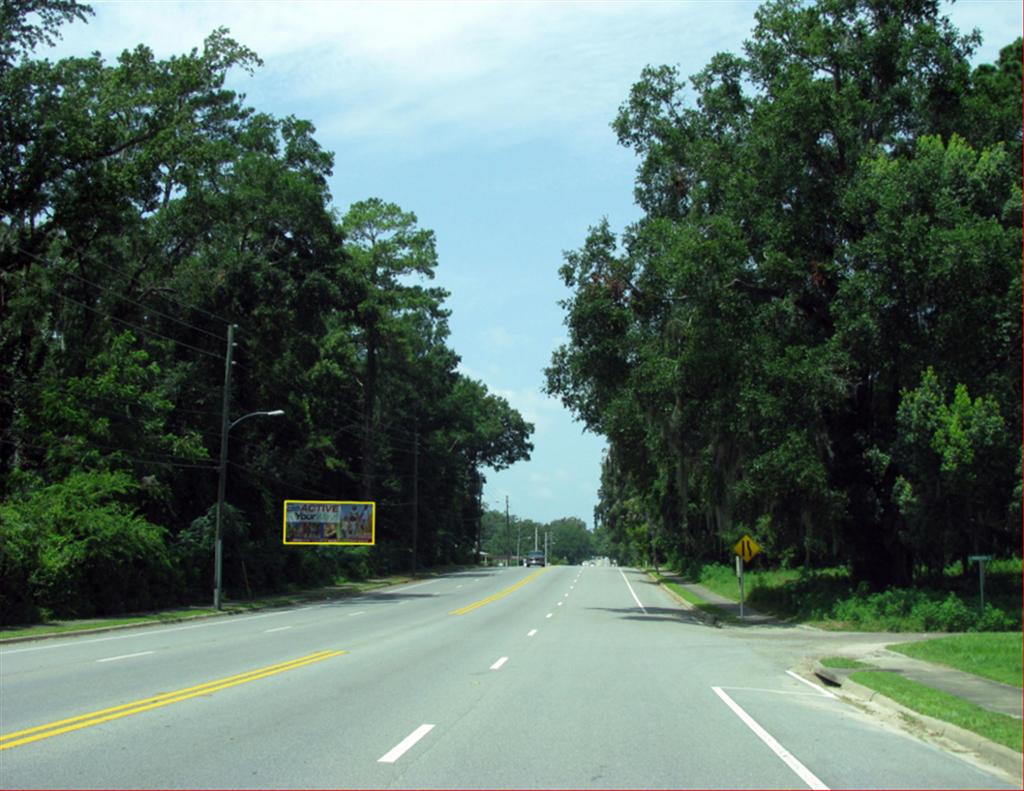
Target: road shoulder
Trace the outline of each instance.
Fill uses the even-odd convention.
[[[816,656],[806,656],[794,670],[804,676],[824,684],[849,704],[998,774],[1008,781],[1020,786],[1024,780],[1024,757],[1021,753],[951,723],[917,712],[878,692],[850,679],[850,671],[823,667]],[[992,711],[1020,719],[1022,702],[1021,690],[977,676],[880,648],[857,657],[888,672],[898,673],[918,683],[960,698]],[[739,617],[739,604],[696,584],[687,582],[678,576],[662,572],[656,577],[665,591],[683,607],[711,626],[722,628],[764,625],[804,629],[808,632],[820,631],[801,624],[788,624],[744,606],[744,618]],[[666,581],[674,582],[731,617],[725,619],[701,609],[665,585]],[[831,644],[826,650],[831,654],[838,650]],[[900,636],[894,635],[892,642],[898,642]]]

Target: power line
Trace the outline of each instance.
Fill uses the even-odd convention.
[[[184,347],[218,360],[225,360],[224,356],[213,353],[208,351],[174,339],[160,333],[139,326],[133,323],[87,305],[59,292],[54,292],[56,296],[90,311],[103,316],[137,330],[143,333],[157,337],[170,342],[176,345]]]
[[[154,308],[122,294],[106,286],[96,283],[73,272],[61,269],[62,272],[86,284],[115,295],[116,297],[139,307],[151,313],[222,342],[224,338],[183,320],[160,311]]]
[[[37,387],[58,390],[62,392],[74,395],[78,398],[83,398],[79,393],[73,393],[67,382],[61,383],[53,381],[42,382],[13,377],[0,371],[0,379],[5,380],[12,385],[22,385],[35,388]],[[220,418],[221,414],[217,412],[190,409],[180,406],[172,401],[171,412],[176,412]],[[88,399],[105,402],[123,406],[125,402],[123,398],[115,398],[111,396],[93,394],[89,394]]]
[[[372,432],[376,435],[384,437],[404,450],[411,450],[414,443],[414,432],[407,432],[403,429],[395,427],[378,427]],[[335,433],[344,433],[362,440],[366,438],[366,429],[359,423],[347,426],[339,426],[333,423],[320,422],[316,425]],[[261,381],[260,386],[270,394],[280,396],[285,400],[289,400],[292,394],[279,389],[269,384],[265,381]],[[335,407],[341,409],[353,418],[363,419],[361,414],[342,404],[335,402]]]
[[[127,272],[107,262],[95,258],[64,239],[62,241],[67,248],[74,252],[82,259],[100,265],[117,274],[128,279],[133,278]],[[157,296],[183,307],[206,315],[225,324],[230,324],[234,322],[215,313],[159,292],[155,292]],[[0,208],[0,213],[14,220],[15,216],[10,212]],[[28,256],[38,257],[19,247],[15,247]],[[39,259],[51,264],[57,266],[46,259]]]
[[[199,464],[191,462],[170,461],[166,459],[147,459],[126,455],[121,455],[123,460],[141,464],[161,465],[170,467],[212,470],[218,469],[217,464]],[[7,444],[19,448],[26,448],[43,451],[49,451],[54,449],[55,445],[45,446],[0,438],[0,443]],[[124,449],[98,445],[89,443],[92,448],[103,450],[112,450],[124,454]]]
[[[331,495],[320,491],[307,488],[281,479],[268,473],[258,471],[232,461],[228,461],[228,465],[235,468],[256,476],[275,482],[283,486],[320,497],[329,500],[337,495]]]

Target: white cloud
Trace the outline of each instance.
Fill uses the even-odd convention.
[[[545,394],[535,387],[523,387],[525,388],[508,389],[496,388],[492,391],[507,400],[512,407],[519,411],[523,418],[535,426],[535,437],[548,432],[557,424],[564,423],[565,409],[559,401]]]
[[[99,48],[108,59],[142,41],[163,58],[198,46],[214,27],[227,26],[236,39],[255,50],[268,64],[253,80],[238,75],[231,83],[261,105],[269,98],[291,105],[298,116],[311,117],[325,136],[339,135],[367,144],[453,145],[483,136],[499,147],[514,139],[552,138],[572,128],[577,142],[593,137],[607,138],[607,123],[648,58],[661,62],[657,49],[685,53],[688,47],[710,48],[717,39],[732,41],[747,31],[755,2],[576,2],[325,2],[314,0],[283,2],[99,2],[91,23],[68,27],[56,53],[85,53]]]
[[[486,330],[482,333],[486,349],[495,352],[505,351],[514,348],[523,340],[502,327],[493,327]]]

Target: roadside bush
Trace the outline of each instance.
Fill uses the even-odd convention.
[[[976,627],[976,631],[983,632],[998,632],[1019,631],[1021,625],[1019,619],[1016,621],[1006,612],[990,604],[986,603],[983,614],[977,622]]]
[[[35,602],[32,589],[32,576],[39,564],[39,544],[30,524],[16,509],[6,503],[0,506],[0,624],[7,625],[30,623],[38,620],[40,614]]]
[[[989,568],[996,570],[986,578],[986,604],[984,612],[980,614],[971,579],[965,590],[958,570],[952,581],[957,586],[954,590],[926,588],[895,589],[873,594],[865,582],[853,588],[848,570],[840,567],[807,571],[790,569],[752,569],[744,576],[747,601],[752,607],[786,619],[816,621],[832,627],[860,630],[961,632],[966,631],[1019,631],[1021,627],[1020,586],[1020,558],[993,561]],[[732,565],[691,563],[680,566],[684,576],[734,600],[738,595],[738,587]]]
[[[957,594],[915,589],[891,589],[883,592],[868,594],[861,590],[836,603],[825,618],[859,629],[887,631],[937,631],[948,632],[1001,630],[1014,628],[1014,621],[1004,611],[987,604],[985,613],[980,616],[977,610],[968,606]]]
[[[79,472],[60,482],[30,492],[21,500],[4,504],[4,522],[12,524],[10,546],[5,539],[5,557],[9,557],[30,599],[19,606],[22,616],[30,615],[26,607],[50,611],[54,617],[82,617],[146,609],[173,601],[177,588],[177,578],[162,528],[147,522],[119,499],[135,487],[123,473]],[[34,551],[26,550],[25,537],[36,545]]]
[[[960,598],[951,592],[943,601],[930,600],[919,603],[911,609],[911,614],[920,618],[922,631],[967,631],[977,619],[977,614],[970,611]]]
[[[371,562],[371,547],[346,547],[339,550],[331,550],[337,556],[337,575],[349,581],[362,581],[372,576]]]

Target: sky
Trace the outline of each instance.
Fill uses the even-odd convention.
[[[450,345],[461,357],[460,370],[505,399],[535,426],[531,459],[502,471],[486,471],[484,507],[504,510],[506,496],[513,515],[543,522],[574,515],[592,527],[604,440],[583,430],[559,401],[544,394],[544,371],[554,349],[568,339],[560,301],[570,296],[557,274],[565,251],[580,248],[590,227],[606,218],[617,233],[641,216],[632,198],[637,158],[617,143],[610,124],[645,65],[674,65],[684,77],[697,73],[717,51],[739,52],[752,30],[757,2],[733,0],[506,2],[343,2],[339,0],[192,0],[99,0],[88,23],[64,27],[63,39],[46,57],[100,53],[107,61],[142,42],[163,58],[196,49],[213,29],[223,26],[265,61],[255,74],[232,73],[228,85],[260,111],[312,120],[320,145],[334,153],[333,202],[340,214],[356,201],[376,196],[417,214],[420,227],[435,231],[439,263],[434,283],[450,291]],[[985,38],[974,62],[994,62],[1000,48],[1022,33],[1022,12],[1019,0],[964,0],[943,9],[963,32],[977,27]]]

